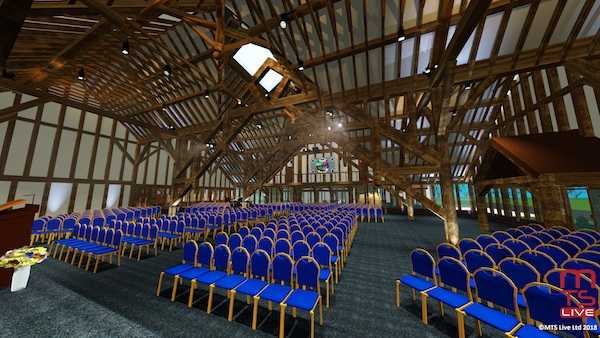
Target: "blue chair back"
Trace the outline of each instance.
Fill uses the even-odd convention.
[[[563,249],[562,248],[552,244],[544,244],[544,245],[537,246],[536,251],[542,252],[547,254],[556,262],[557,266],[561,266],[563,262],[570,258],[569,254]]]
[[[319,264],[311,257],[306,256],[299,259],[296,263],[296,283],[298,287],[304,289],[313,290],[320,294],[320,285],[319,281],[320,271]]]
[[[544,279],[546,283],[553,285],[563,290],[585,290],[585,292],[572,292],[571,294],[586,307],[588,306],[592,307],[596,310],[600,307],[599,302],[600,290],[597,284],[596,277],[593,273],[593,271],[579,270],[575,275],[576,271],[564,269],[553,269],[548,272]]]
[[[526,225],[522,225],[517,228],[518,229],[525,234],[531,234],[537,231],[531,227]]]
[[[544,243],[548,243],[555,239],[555,238],[544,232],[535,232],[537,233],[533,233],[530,235],[537,238]]]
[[[517,239],[509,239],[502,242],[502,246],[503,245],[507,247],[512,251],[515,256],[517,256],[524,251],[532,249],[524,242]]]
[[[562,325],[572,327],[576,325],[582,325],[584,321],[580,318],[561,318],[561,309],[565,307],[578,307],[581,305],[574,296],[567,294],[562,290],[553,285],[546,283],[532,283],[525,287],[523,293],[527,306],[529,318],[547,325]],[[584,330],[570,330],[569,333],[577,337],[584,338]]]
[[[292,246],[289,240],[285,239],[278,239],[275,243],[275,254],[282,253],[291,254]]]
[[[244,227],[240,227],[240,230],[239,228],[238,233],[243,237],[241,238],[245,238],[248,234],[249,236],[250,231],[247,227],[243,226]]]
[[[186,264],[191,264],[195,266],[197,265],[198,246],[196,242],[194,241],[188,241],[184,244],[183,249],[183,263]]]
[[[513,238],[517,238],[525,234],[524,232],[517,228],[510,228],[512,229],[507,229],[506,232],[510,234]]]
[[[258,239],[262,237],[262,235],[263,231],[259,228],[257,227],[253,227],[250,231],[250,233]]]
[[[531,249],[535,249],[538,246],[543,244],[545,242],[543,242],[538,238],[531,235],[523,235],[518,238],[518,240],[520,240],[527,244]]]
[[[549,244],[555,245],[561,248],[566,252],[568,253],[570,257],[574,257],[576,255],[580,252],[580,250],[576,245],[571,242],[567,240],[559,239],[558,239],[551,241]]]
[[[515,312],[516,317],[521,320],[519,309],[517,302],[517,297],[518,289],[508,276],[501,272],[490,268],[482,268],[475,272],[474,277],[478,301],[483,301],[490,302],[503,308]]]
[[[593,245],[596,243],[596,239],[589,233],[581,231],[578,231],[570,233],[570,236],[573,236],[583,240],[587,245],[588,246]]]
[[[211,244],[207,242],[204,242],[199,245],[198,250],[198,265],[203,266],[208,268],[211,267],[212,259],[213,261],[214,250],[212,244]]]
[[[412,251],[410,255],[412,266],[412,270],[413,274],[415,274],[426,277],[432,280],[435,280],[435,276],[434,272],[435,266],[435,261],[433,257],[429,252],[424,249],[417,248]]]
[[[600,264],[585,259],[579,258],[572,258],[565,261],[561,266],[561,267],[565,269],[584,270],[589,270],[594,271],[596,276],[600,276]]]
[[[248,250],[248,252],[254,252],[256,249],[258,243],[257,239],[253,236],[252,235],[248,235],[242,239],[242,246]]]
[[[235,274],[246,275],[248,271],[249,262],[250,260],[250,256],[247,250],[241,246],[234,249],[232,255],[231,264],[232,262],[232,272]]]
[[[292,277],[294,265],[293,259],[287,254],[283,253],[277,253],[273,259],[272,264],[272,276],[273,282],[285,285],[292,285]]]
[[[318,243],[321,242],[321,236],[316,232],[310,232],[306,237],[306,241],[309,245],[311,248]]]
[[[270,257],[266,251],[258,249],[260,250],[255,250],[251,256],[250,261],[250,269],[252,278],[260,279],[268,282],[269,273],[270,269]]]
[[[273,240],[267,237],[264,237],[260,239],[258,243],[258,248],[265,251],[270,255],[273,255],[274,245]]]
[[[464,238],[459,241],[458,246],[463,257],[465,253],[470,250],[484,250],[478,242],[471,238]]]
[[[580,253],[574,258],[579,258],[584,259],[600,264],[600,252],[594,251],[584,251]]]
[[[527,250],[529,251],[522,252],[519,256],[519,258],[531,264],[538,272],[541,278],[546,275],[548,271],[557,267],[557,265],[553,258],[549,255],[543,252],[538,251],[534,250]]]
[[[294,243],[292,248],[293,258],[296,261],[300,260],[301,258],[306,256],[310,256],[310,253],[311,249],[307,242],[303,241],[299,241],[295,243]]]
[[[445,257],[451,257],[459,260],[462,259],[460,250],[455,246],[453,244],[447,243],[441,243],[436,247],[436,251],[438,259],[439,260]]]
[[[485,252],[493,258],[496,264],[497,264],[504,259],[509,257],[513,257],[515,256],[513,252],[507,247],[501,244],[490,244],[485,248]]]
[[[518,258],[510,257],[501,261],[498,266],[499,270],[509,277],[518,289],[521,290],[528,284],[534,282],[540,282],[541,278],[540,274],[535,267],[526,261],[520,259]]]
[[[214,266],[213,264],[214,269],[220,271],[227,272],[229,268],[229,264],[231,256],[231,252],[229,248],[226,244],[217,245],[214,251]]]
[[[229,246],[232,251],[241,246],[242,240],[241,234],[240,236],[239,233],[235,233],[230,236],[228,243]]]
[[[439,280],[444,286],[449,287],[455,288],[469,295],[469,299],[471,299],[469,284],[470,274],[467,268],[458,260],[452,257],[445,257],[440,259],[438,263],[439,275]]]
[[[275,240],[276,236],[275,230],[268,228],[263,232],[263,237],[268,237],[272,239],[273,240]]]
[[[493,259],[488,254],[481,250],[474,249],[467,251],[464,255],[464,261],[466,266],[471,273],[473,273],[477,270],[482,267],[486,267],[493,268],[495,267],[495,263]]]
[[[223,232],[220,232],[215,235],[215,245],[220,245],[224,244],[227,245],[229,240],[227,233]]]
[[[498,240],[490,235],[484,234],[480,234],[476,239],[476,240],[481,246],[484,249],[484,251],[487,246],[487,245],[499,243]]]
[[[587,248],[589,245],[587,241],[576,235],[564,235],[564,236],[559,239],[561,240],[565,240],[570,242],[575,245],[576,245],[579,250],[583,250]]]

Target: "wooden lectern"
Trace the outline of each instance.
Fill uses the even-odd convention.
[[[31,233],[31,227],[36,213],[39,209],[39,205],[26,204],[25,200],[17,200],[1,205],[0,206],[0,257],[7,251],[29,245]],[[12,279],[13,269],[8,269],[0,268],[0,289],[9,287]]]

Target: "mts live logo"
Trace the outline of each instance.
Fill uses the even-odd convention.
[[[581,318],[594,317],[597,305],[597,299],[587,288],[581,288],[582,275],[590,281],[584,280],[584,283],[592,286],[596,285],[596,275],[594,271],[590,269],[566,269],[561,271],[559,276],[560,280],[560,287],[566,295],[571,295],[580,302],[578,304],[574,304],[571,297],[567,297],[567,302],[566,306],[560,309],[560,316],[563,318]],[[569,276],[573,278],[572,283],[568,280]]]

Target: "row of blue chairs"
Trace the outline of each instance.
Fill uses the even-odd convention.
[[[237,295],[252,297],[253,303],[252,330],[256,330],[257,320],[257,310],[261,300],[271,303],[279,304],[280,312],[279,336],[283,338],[285,330],[285,313],[287,307],[291,307],[295,313],[296,309],[308,312],[311,324],[311,337],[314,337],[315,309],[319,307],[321,326],[323,321],[322,299],[320,291],[320,277],[322,269],[316,259],[309,256],[302,257],[295,261],[290,255],[283,253],[276,254],[273,258],[265,251],[258,249],[251,254],[243,247],[239,247],[231,252],[228,246],[224,244],[217,245],[214,249],[210,243],[206,242],[202,243],[198,246],[195,241],[188,241],[184,246],[184,258],[182,264],[171,267],[160,273],[156,294],[160,295],[164,276],[173,277],[173,287],[170,300],[175,301],[179,282],[190,282],[190,291],[188,299],[188,307],[192,306],[194,299],[194,290],[200,286],[206,287],[209,293],[208,297],[207,314],[212,311],[213,294],[216,289],[225,292],[229,300],[228,317],[229,321],[233,320],[234,306]]]
[[[503,332],[507,335],[517,337],[555,337],[547,332],[538,330],[535,326],[529,325],[535,322],[550,325],[565,325],[586,324],[597,328],[597,318],[579,319],[562,319],[560,309],[571,304],[576,307],[588,299],[570,295],[566,290],[585,289],[584,297],[595,299],[594,310],[597,314],[600,290],[593,279],[573,274],[574,269],[562,269],[554,268],[547,272],[542,283],[536,271],[525,261],[507,257],[495,268],[482,266],[471,272],[472,268],[454,257],[442,257],[436,265],[432,256],[424,249],[416,249],[411,253],[412,269],[411,274],[403,276],[396,281],[396,306],[400,307],[400,284],[411,288],[413,301],[416,299],[416,291],[420,292],[422,320],[426,325],[428,321],[427,299],[431,298],[439,302],[441,314],[443,315],[443,305],[449,306],[455,310],[457,315],[459,337],[464,337],[464,317],[468,315],[476,319],[476,329],[481,336],[481,321]],[[578,329],[568,332],[577,337],[588,336],[589,332]],[[521,308],[526,309],[527,319],[521,318]],[[467,256],[471,253],[478,250],[468,251]],[[599,335],[597,329],[594,334]]]
[[[92,259],[95,259],[95,264],[93,272],[96,273],[100,262],[107,257],[112,265],[112,256],[117,254],[117,263],[120,267],[120,254],[123,236],[122,230],[117,230],[102,228],[97,226],[77,225],[75,227],[74,236],[70,238],[62,239],[53,242],[49,249],[51,255],[59,260],[63,260],[63,253],[65,253],[64,262],[70,262],[73,266],[79,253],[78,267],[81,268],[84,258],[87,257],[87,262],[84,269],[89,272],[89,267]]]
[[[157,225],[143,224],[123,223],[121,228],[115,227],[116,230],[120,230],[124,233],[122,249],[120,254],[124,256],[127,248],[130,248],[129,258],[132,259],[135,248],[139,249],[138,250],[137,260],[140,261],[142,250],[146,248],[146,254],[149,254],[150,249],[154,248],[154,255],[158,256],[158,236],[159,230]]]

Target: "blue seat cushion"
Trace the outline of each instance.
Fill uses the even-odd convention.
[[[203,274],[196,279],[197,282],[202,284],[209,285],[214,283],[220,279],[225,277],[227,275],[225,272],[219,271],[213,271]]]
[[[301,309],[307,311],[311,311],[315,306],[318,302],[319,296],[315,291],[304,290],[300,289],[295,289],[292,293],[288,298],[286,302],[287,305],[293,307]]]
[[[504,332],[508,332],[512,330],[519,322],[517,318],[513,316],[494,309],[492,309],[479,303],[472,303],[465,308],[464,311],[467,314],[493,327]]]
[[[520,338],[553,338],[560,337],[545,331],[539,330],[539,329],[531,325],[527,324],[518,329],[514,335],[515,337]]]
[[[468,303],[469,299],[468,297],[445,289],[440,287],[437,287],[433,289],[426,292],[431,297],[445,304],[454,308],[458,308]]]
[[[266,289],[263,290],[260,294],[261,299],[274,302],[281,303],[289,294],[292,290],[291,286],[276,284],[269,284]]]
[[[199,267],[201,268],[193,268],[186,270],[179,274],[179,276],[183,279],[189,280],[196,279],[203,274],[204,274],[210,271],[209,269],[204,267]]]
[[[170,239],[174,239],[179,237],[178,235],[170,234],[172,233],[159,232],[159,237],[162,237]]]
[[[114,252],[118,251],[117,250],[116,248],[104,247],[100,248],[99,248],[90,252],[91,253],[95,255],[102,255]]]
[[[331,275],[331,271],[328,269],[322,269],[321,268],[319,277],[320,281],[325,281],[329,279]]]
[[[399,279],[402,284],[418,291],[423,291],[431,288],[435,285],[431,282],[415,276],[413,275],[404,275]]]
[[[246,281],[246,278],[240,275],[230,275],[216,281],[215,286],[219,288],[228,290],[233,289],[242,283]]]
[[[43,230],[33,230],[32,233],[32,235],[46,234],[47,233]]]
[[[166,275],[172,275],[170,276],[178,275],[185,271],[189,269],[191,269],[194,267],[190,264],[181,264],[169,268],[164,271]]]
[[[248,279],[236,288],[236,292],[244,294],[246,295],[253,296],[259,294],[267,285],[268,284],[264,281],[256,279]]]

